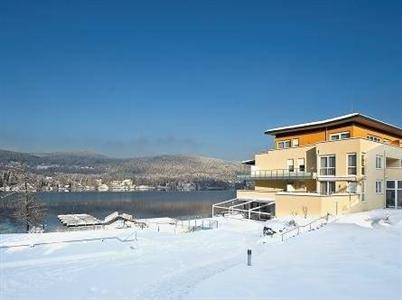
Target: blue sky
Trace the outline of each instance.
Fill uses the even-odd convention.
[[[0,148],[32,152],[88,150],[118,157],[127,157],[171,153],[197,154],[236,160],[247,159],[255,152],[269,147],[272,141],[262,133],[267,128],[326,118],[356,111],[402,126],[402,1],[12,1],[1,0],[0,8]]]

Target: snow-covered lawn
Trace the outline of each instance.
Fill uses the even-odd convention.
[[[371,212],[348,215],[320,229],[306,233],[282,243],[276,239],[262,238],[262,223],[246,220],[215,218],[220,221],[218,229],[186,233],[174,233],[173,227],[164,221],[145,230],[137,229],[137,241],[123,242],[108,239],[92,241],[0,249],[0,299],[220,299],[402,299],[402,210],[377,210]],[[117,236],[122,239],[133,237],[133,229],[35,234],[14,234],[0,235],[0,245],[23,244]],[[246,266],[246,252],[248,248],[253,249],[252,266]],[[388,220],[384,222],[385,215],[391,215]]]

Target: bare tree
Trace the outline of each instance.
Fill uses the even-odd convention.
[[[46,216],[47,212],[46,206],[37,199],[33,193],[28,192],[27,183],[24,184],[26,188],[24,193],[19,194],[15,203],[15,211],[13,215],[19,222],[23,223],[26,227],[27,233],[33,227],[37,227],[42,226]]]

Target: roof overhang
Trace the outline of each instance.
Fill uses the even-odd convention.
[[[372,128],[380,131],[386,133],[402,138],[402,128],[388,123],[383,122],[374,118],[357,113],[356,113],[346,115],[330,119],[314,122],[295,125],[270,129],[265,131],[265,134],[275,135],[289,133],[293,133],[308,130],[320,129],[328,127],[338,126],[347,124],[354,123],[362,125],[366,127]]]
[[[244,161],[240,162],[245,165],[255,165],[255,160],[246,160]]]

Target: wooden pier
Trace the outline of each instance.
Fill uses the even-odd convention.
[[[106,216],[104,220],[98,219],[91,215],[87,214],[75,214],[57,215],[62,224],[68,227],[96,227],[100,226],[103,227],[106,225],[110,225],[118,221],[123,221],[123,224],[126,224],[126,221],[138,226],[146,227],[146,223],[135,220],[133,216],[125,213],[120,214],[119,212],[115,212],[107,216]]]

